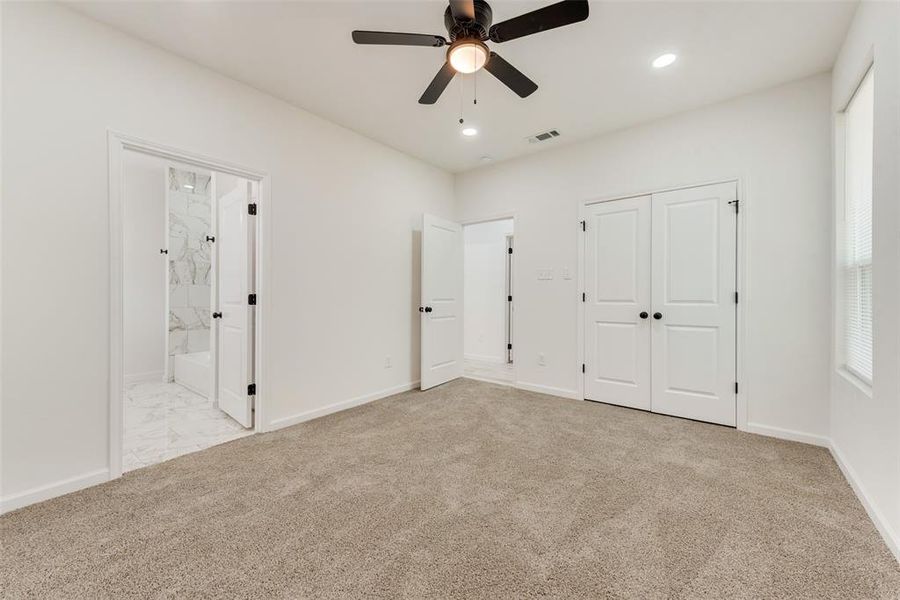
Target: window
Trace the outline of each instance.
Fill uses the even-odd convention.
[[[852,98],[845,112],[844,196],[843,201],[843,224],[839,246],[841,253],[841,277],[843,289],[842,326],[842,348],[843,368],[871,386],[873,373],[872,278],[872,232],[874,97],[874,83],[871,68]]]

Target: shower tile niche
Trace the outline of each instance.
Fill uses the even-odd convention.
[[[169,302],[168,336],[169,374],[171,379],[172,370],[172,357],[178,354],[202,352],[210,350],[211,243],[205,239],[211,232],[211,176],[175,168],[168,168],[168,280]]]

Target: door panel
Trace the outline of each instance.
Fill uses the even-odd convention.
[[[421,301],[423,309],[431,309],[421,313],[421,389],[427,389],[462,376],[463,358],[463,250],[462,227],[458,224],[425,214],[423,220],[422,247]]]
[[[217,341],[218,407],[245,427],[253,426],[252,400],[247,391],[252,378],[252,323],[248,295],[251,289],[251,241],[248,208],[251,183],[241,180],[237,187],[219,200],[218,223],[216,244],[218,272],[217,276],[218,310],[223,315],[218,321]]]
[[[585,246],[585,320],[587,326],[585,341],[585,398],[641,409],[650,409],[650,323],[638,314],[650,310],[650,229],[651,221],[650,196],[594,204],[587,207]]]
[[[736,199],[736,183],[726,183],[655,194],[652,198],[652,312],[661,314],[661,319],[652,319],[652,411],[727,425],[735,425],[735,307],[733,294],[735,289],[736,225],[734,208],[728,203]]]

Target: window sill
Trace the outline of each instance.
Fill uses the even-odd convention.
[[[873,397],[872,385],[869,383],[863,380],[845,368],[839,366],[836,370],[839,375],[846,380],[869,398]]]

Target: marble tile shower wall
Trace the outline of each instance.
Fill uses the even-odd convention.
[[[210,274],[211,266],[210,259],[211,243],[206,241],[206,236],[211,233],[211,201],[210,176],[169,168],[169,175],[169,325],[169,362],[177,354],[207,351],[210,345],[210,307],[211,287]]]

